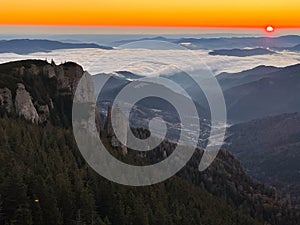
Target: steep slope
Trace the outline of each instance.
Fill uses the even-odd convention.
[[[216,77],[223,91],[224,96],[227,109],[229,123],[236,123],[248,121],[252,119],[261,118],[271,115],[286,113],[300,112],[299,96],[300,90],[299,82],[300,80],[300,64],[289,66],[288,67],[280,68],[269,66],[259,66],[255,68],[237,73],[221,73]],[[166,77],[181,85],[193,99],[197,103],[209,111],[208,103],[204,94],[197,84],[185,73],[179,73]],[[204,78],[200,83],[210,89],[209,83]]]
[[[271,66],[266,66],[262,65],[251,69],[236,73],[227,73],[225,72],[218,75],[216,77],[219,82],[221,86],[223,91],[227,90],[234,87],[249,83],[255,81],[259,80],[265,77],[269,77],[272,73],[277,72],[282,70],[284,68],[280,68]]]
[[[83,73],[82,68],[74,63],[68,63],[56,66],[43,61],[32,61],[28,60],[0,65],[0,76],[2,88],[2,111],[0,123],[0,160],[1,164],[0,171],[0,207],[1,223],[48,225],[69,224],[186,224],[255,224],[294,225],[299,224],[299,212],[289,208],[285,199],[277,198],[275,190],[255,182],[244,172],[239,162],[226,151],[221,151],[213,166],[203,173],[198,172],[198,163],[202,153],[199,149],[187,167],[175,177],[163,183],[144,188],[131,188],[114,184],[103,179],[93,172],[82,158],[76,146],[70,127],[72,97],[78,81]],[[8,112],[9,107],[10,89],[13,101],[15,101],[15,94],[20,82],[25,86],[26,90],[32,98],[32,103],[43,104],[50,106],[50,116],[47,123],[37,124],[18,118],[18,114]],[[151,163],[163,159],[164,153],[171,154],[173,144],[166,141],[145,158],[131,151],[126,155],[122,155],[120,146],[113,147],[108,143],[109,150],[113,152],[122,160],[138,164],[145,160]],[[139,129],[137,137],[144,137],[147,132]]]
[[[1,213],[0,224],[47,225],[56,225],[61,224],[68,225],[81,224],[94,225],[151,224],[180,224],[237,225],[242,224],[255,225],[263,224],[227,205],[225,201],[211,195],[207,191],[200,189],[181,179],[175,177],[166,182],[148,187],[139,188],[122,186],[109,182],[91,170],[81,157],[70,131],[49,125],[45,127],[30,124],[20,120],[0,119],[1,134],[0,138],[1,148],[0,160],[1,164],[0,175]]]
[[[228,117],[231,122],[235,123],[248,121],[252,119],[261,118],[272,115],[287,113],[300,112],[299,94],[300,92],[300,64],[279,69],[274,69],[274,72],[269,72],[274,68],[268,68],[266,73],[260,73],[244,76],[245,72],[243,72],[239,80],[239,74],[229,76],[236,76],[236,78],[229,78],[230,82],[223,76],[223,80],[221,80],[221,84],[226,83],[227,88],[224,92],[224,95],[228,112]],[[234,87],[229,88],[230,86]]]
[[[260,181],[265,182],[278,188],[285,195],[290,196],[292,204],[298,206],[300,205],[300,174],[299,176],[300,167],[299,163],[300,157],[299,146],[300,148],[300,141],[299,137],[300,131],[300,115],[296,113],[297,114],[287,114],[251,121],[247,123],[239,124],[231,127],[228,131],[227,143],[225,147],[233,152],[243,163],[251,175]]]

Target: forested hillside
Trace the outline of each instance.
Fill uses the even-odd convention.
[[[300,223],[299,212],[291,208],[286,200],[277,196],[276,190],[253,181],[244,171],[240,163],[228,151],[221,151],[218,157],[210,168],[201,174],[198,170],[198,163],[202,154],[202,150],[197,150],[189,164],[176,176],[162,183],[146,187],[129,187],[115,184],[103,178],[97,174],[86,164],[77,148],[70,124],[71,116],[72,97],[78,81],[83,73],[82,68],[74,63],[67,63],[60,65],[49,64],[45,61],[22,61],[0,65],[0,107],[1,111],[0,118],[0,225],[57,225],[61,224],[70,225],[96,224],[127,225],[167,224],[240,225],[251,224],[296,225]],[[174,144],[165,141],[158,148],[142,157],[129,149],[127,155],[121,155],[121,147],[112,147],[110,137],[105,135],[106,131],[101,129],[102,138],[106,139],[107,146],[119,159],[135,163],[146,162],[151,163],[163,159],[165,150],[170,155]],[[137,129],[133,131],[140,137],[147,135],[147,130]]]

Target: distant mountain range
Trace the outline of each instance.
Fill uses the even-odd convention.
[[[243,57],[259,55],[269,55],[277,53],[275,52],[267,49],[261,48],[256,48],[252,49],[224,49],[216,50],[209,52],[209,55],[213,55],[230,56]]]
[[[266,67],[262,66],[255,69],[234,74],[222,74],[217,77],[222,88],[223,88],[228,114],[228,119],[234,123],[239,122],[247,121],[252,119],[261,118],[272,115],[287,113],[300,112],[300,64],[289,66],[284,68]]]
[[[237,49],[250,48],[267,48],[285,50],[295,51],[299,51],[299,47],[300,41],[300,36],[294,35],[286,35],[288,36],[274,37],[246,37],[212,38],[185,38],[173,39],[161,37],[147,38],[131,40],[126,40],[115,42],[113,43],[117,46],[133,42],[140,41],[145,41],[149,40],[154,41],[164,41],[173,43],[181,45],[189,49],[204,49],[211,50],[230,49],[239,48]]]
[[[288,50],[298,52],[300,51],[300,44],[298,45],[297,45],[286,50]]]
[[[223,91],[227,110],[228,119],[229,123],[237,123],[249,121],[253,119],[266,117],[272,115],[276,115],[286,113],[300,112],[300,64],[298,64],[282,68],[267,66],[259,66],[255,68],[237,73],[221,73],[216,77]],[[208,103],[204,94],[197,84],[186,74],[184,72],[165,77],[179,83],[197,103],[209,111]],[[211,88],[206,80],[202,80],[202,85],[207,86],[207,88]]]
[[[228,122],[234,124],[248,121],[259,118],[286,113],[300,112],[300,64],[294,65],[282,68],[269,66],[259,66],[255,68],[237,73],[222,73],[216,76],[224,94],[228,117]],[[199,111],[203,118],[210,119],[210,109],[204,93],[195,81],[188,76],[188,74],[183,72],[172,75],[162,76],[177,83],[184,88],[189,95],[196,103]],[[102,92],[103,96],[102,100],[106,99],[111,102],[119,91],[125,86],[133,80],[137,80],[143,77],[126,71],[121,71],[112,76],[112,77]],[[179,99],[187,98],[179,92],[170,90],[169,95],[177,95]],[[208,85],[206,80],[202,80],[202,85]],[[159,106],[164,108],[165,104],[163,103]],[[97,81],[97,76],[94,76],[94,80]]]
[[[219,55],[238,56],[242,57],[254,55],[272,54],[276,51],[280,51],[285,50],[299,52],[300,50],[300,36],[294,35],[288,35],[290,36],[274,37],[243,37],[209,38],[168,38],[162,37],[146,38],[127,40],[122,40],[114,42],[109,46],[105,46],[92,43],[82,43],[67,38],[65,41],[56,41],[44,39],[22,39],[0,40],[0,53],[5,53],[28,54],[36,52],[46,52],[60,49],[87,48],[96,48],[110,50],[114,48],[111,46],[120,46],[126,44],[142,41],[163,41],[181,45],[186,48],[195,50],[199,49],[212,50],[211,55]],[[145,48],[151,48],[151,45],[147,46]],[[252,48],[250,49],[244,49],[246,48]]]
[[[47,52],[55,50],[64,49],[68,49],[89,48],[95,48],[100,49],[111,50],[114,48],[106,46],[101,46],[97,44],[89,43],[68,43],[56,41],[46,40],[41,40],[19,39],[15,39],[13,40],[1,40],[0,43],[0,53],[9,53],[24,54],[28,54],[36,52]]]
[[[222,87],[223,91],[225,91],[231,88],[255,81],[256,81],[271,74],[275,72],[279,72],[285,68],[280,68],[278,67],[261,65],[261,66],[235,73],[230,73],[224,72],[216,76],[217,79]]]

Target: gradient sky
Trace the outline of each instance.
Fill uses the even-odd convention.
[[[1,0],[1,5],[0,24],[5,25],[87,25],[122,26],[150,26],[217,27],[242,27],[240,28],[254,27],[258,28],[271,25],[277,28],[300,28],[300,18],[299,14],[300,4],[300,0],[204,0],[109,0],[27,0]]]

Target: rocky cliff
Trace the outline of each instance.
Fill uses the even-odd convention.
[[[71,62],[67,62],[59,65],[40,60],[25,60],[23,61],[13,62],[0,65],[0,77],[1,81],[0,88],[0,115],[4,115],[13,114],[17,116],[22,117],[34,123],[44,123],[49,121],[55,124],[62,123],[67,126],[70,126],[71,114],[72,98],[74,94],[79,80],[82,76],[84,72],[83,68],[75,63]]]
[[[128,151],[126,146],[127,140],[127,125],[125,116],[118,105],[114,108],[108,107],[105,124],[104,125],[104,135],[109,138],[112,146],[115,147],[120,147],[123,155],[127,155]],[[119,136],[117,137],[114,131],[114,130],[112,122],[112,117],[113,117],[115,121],[114,122],[115,125],[118,130]],[[119,141],[118,137],[119,138],[121,139]]]
[[[33,123],[38,123],[39,119],[39,116],[36,109],[33,104],[32,101],[30,94],[25,90],[25,86],[21,83],[18,83],[17,86],[15,101],[15,106],[16,112],[18,116],[22,116],[27,120],[31,121]]]

